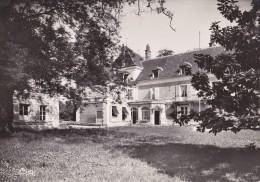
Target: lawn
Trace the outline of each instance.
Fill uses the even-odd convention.
[[[225,132],[215,136],[211,134],[195,132],[192,127],[180,127],[122,127],[105,129],[57,130],[40,132],[18,131],[8,137],[2,137],[0,140],[0,181],[114,181],[260,181],[260,150],[245,150],[244,146],[254,141],[257,147],[260,147],[260,131],[243,131],[235,135],[229,132]]]

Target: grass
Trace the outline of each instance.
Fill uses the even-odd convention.
[[[118,150],[111,150],[102,143],[110,138],[110,134],[104,130],[69,130],[65,131],[48,131],[39,133],[22,131],[14,133],[11,137],[3,138],[0,141],[0,181],[75,181],[183,181],[177,177],[170,177],[165,174],[159,173],[157,169],[146,164],[148,163],[130,157]]]
[[[249,151],[244,150],[244,146],[254,141],[259,149],[260,139],[260,131],[243,131],[235,135],[229,132],[225,132],[221,133],[215,137],[213,134],[201,133],[195,132],[192,127],[180,127],[122,127],[106,129],[66,130],[56,130],[40,132],[23,131],[19,131],[8,137],[0,139],[0,181],[260,181],[260,150]]]

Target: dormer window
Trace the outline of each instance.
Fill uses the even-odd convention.
[[[161,71],[162,71],[164,70],[160,67],[156,67],[156,68],[152,70],[151,78],[158,78]]]
[[[158,78],[159,74],[159,70],[154,70],[153,73],[153,78]]]
[[[179,75],[186,75],[191,69],[192,65],[190,63],[184,62],[182,66],[181,64],[179,67]]]
[[[186,75],[186,68],[184,67],[180,67],[180,71],[179,74],[182,75]]]

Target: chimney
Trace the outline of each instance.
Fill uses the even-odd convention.
[[[147,60],[151,59],[151,52],[149,44],[146,45],[145,56],[146,61]]]

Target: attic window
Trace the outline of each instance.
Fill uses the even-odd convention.
[[[156,67],[153,71],[152,69],[152,76],[151,74],[152,78],[158,78],[159,77],[159,73],[164,70],[160,67]]]
[[[182,75],[186,75],[186,68],[184,67],[180,67],[180,71],[179,74]]]
[[[158,78],[159,74],[159,70],[154,70],[153,73],[153,78]]]
[[[188,69],[191,69],[192,65],[190,63],[184,62],[181,66],[180,64],[179,75],[186,75],[188,71]]]

